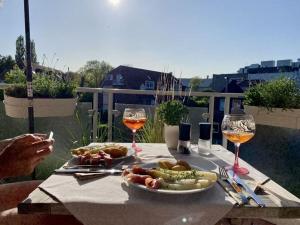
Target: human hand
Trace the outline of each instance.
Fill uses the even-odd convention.
[[[50,140],[46,139],[46,135],[40,134],[35,135],[31,134],[26,134],[13,138],[11,141],[3,150],[0,156],[0,179],[8,177],[15,176],[29,175],[40,162],[48,155],[52,152],[53,144],[54,140]]]
[[[26,136],[26,135],[30,135],[28,134],[22,134],[24,135],[20,135],[13,138],[1,140],[0,143],[0,153],[1,155],[2,150],[10,144],[17,139],[20,139]],[[41,137],[39,138],[44,139],[48,136],[45,134],[34,133],[36,134],[32,134],[36,137]]]

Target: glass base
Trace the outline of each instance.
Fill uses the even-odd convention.
[[[233,170],[235,174],[236,173],[238,175],[244,175],[249,174],[249,170],[247,168],[236,166],[229,166],[224,169],[229,170]]]
[[[135,143],[132,143],[132,147],[135,151],[135,153],[137,153],[142,152],[142,148],[138,147]]]
[[[136,146],[134,149],[136,153],[142,152],[142,148]]]

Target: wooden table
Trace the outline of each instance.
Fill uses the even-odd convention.
[[[267,207],[263,208],[251,207],[252,206],[242,207],[235,206],[226,216],[226,218],[300,218],[300,200],[295,196],[286,190],[275,182],[271,180],[264,186],[270,191],[271,195],[263,197],[264,203],[265,201]],[[64,205],[54,198],[39,189],[36,189],[29,195],[27,199],[18,205],[18,212],[21,214],[42,214],[65,215],[70,215],[69,211],[64,207]],[[215,163],[219,165],[225,162],[231,164],[234,159],[234,154],[219,145],[214,145],[212,150],[213,154],[212,156],[208,158],[210,160]],[[154,144],[158,147],[165,147],[165,144]],[[276,197],[277,201],[274,202],[270,196]],[[258,174],[262,174],[262,173],[253,168],[252,169]],[[142,146],[148,144],[139,144]],[[243,163],[242,159],[240,163]]]

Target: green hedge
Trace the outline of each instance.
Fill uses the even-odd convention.
[[[244,104],[247,105],[254,106],[265,107],[269,109],[276,108],[290,109],[295,108],[300,108],[300,91],[295,81],[291,79],[283,77],[281,79],[275,80],[269,82],[261,83],[248,89],[245,93],[245,97]]]

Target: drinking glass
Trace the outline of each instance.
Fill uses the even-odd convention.
[[[135,142],[135,134],[137,130],[143,127],[146,121],[146,114],[144,109],[142,108],[136,108],[138,109],[132,108],[125,108],[123,116],[123,122],[128,128],[132,130],[133,138],[132,147],[135,151],[136,153],[141,151],[142,149],[138,147],[137,146]]]
[[[225,138],[234,143],[235,147],[235,158],[234,165],[231,167],[226,169],[233,169],[234,172],[238,174],[244,175],[249,173],[249,170],[245,168],[239,166],[238,158],[239,156],[239,150],[240,144],[244,143],[250,140],[254,136],[255,132],[255,122],[252,115],[246,114],[233,114],[229,115],[225,115],[222,122],[222,132]]]

